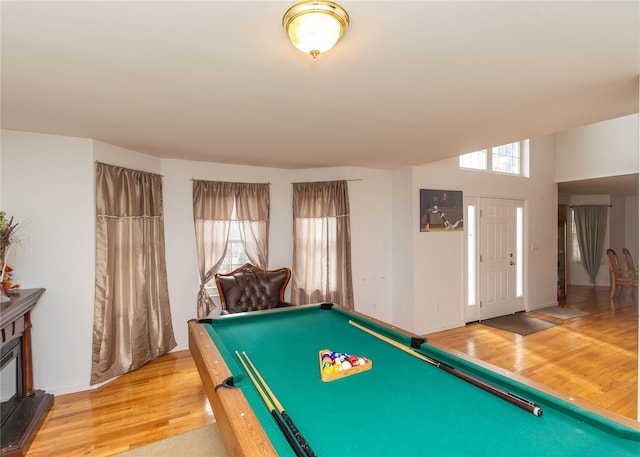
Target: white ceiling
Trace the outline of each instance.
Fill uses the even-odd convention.
[[[114,1],[30,2],[1,1],[1,128],[92,138],[160,157],[291,168],[338,166],[359,166],[389,169],[422,164],[485,147],[542,135],[638,112],[640,1],[571,2],[341,1],[351,16],[351,26],[337,47],[314,60],[294,49],[280,26],[283,14],[293,1],[259,1],[145,2]]]

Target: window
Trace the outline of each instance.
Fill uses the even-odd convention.
[[[245,250],[240,231],[240,223],[236,220],[235,210],[232,217],[235,219],[230,221],[229,237],[227,243],[225,257],[218,271],[222,273],[228,273],[250,262]],[[206,283],[205,287],[210,294],[216,296],[218,295],[217,287],[215,281],[215,276]]]
[[[487,170],[487,151],[485,148],[484,150],[476,151],[465,154],[459,156],[459,166],[462,168],[466,168],[480,170]]]
[[[237,220],[233,220],[230,224],[229,239],[228,239],[226,251],[224,259],[219,269],[220,272],[230,272],[240,267],[249,262],[240,233],[240,228]],[[215,288],[215,282],[211,285]]]
[[[459,156],[459,167],[465,169],[488,171],[499,173],[518,175],[527,175],[523,171],[527,157],[525,153],[528,149],[528,140],[526,140],[490,148],[491,154],[488,153],[489,149],[485,149],[464,154]]]
[[[524,276],[523,272],[524,264],[524,207],[518,206],[516,209],[516,297],[524,297]]]
[[[577,230],[575,222],[575,213],[573,209],[571,209],[571,262],[575,264],[581,264],[581,255],[578,242],[577,234]]]
[[[229,225],[229,234],[224,259],[218,270],[220,273],[228,273],[250,262],[245,249],[241,234],[240,224],[237,218],[234,202],[234,207]],[[213,277],[206,283],[205,287],[210,294],[216,296],[218,295],[217,287],[215,281],[215,277]]]
[[[467,220],[464,222],[467,230],[467,304],[471,306],[476,304],[477,287],[476,286],[476,252],[477,248],[476,233],[476,205],[467,205]]]
[[[496,172],[514,174],[520,174],[520,143],[518,142],[508,144],[492,148],[492,170]]]

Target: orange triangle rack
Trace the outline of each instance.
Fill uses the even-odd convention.
[[[323,382],[329,382],[346,377],[372,369],[372,361],[363,357],[358,357],[358,359],[363,359],[364,363],[346,368],[341,368],[340,370],[334,369],[332,365],[329,369],[325,369],[326,357],[324,362],[323,359],[323,354],[333,352],[327,349],[323,349],[318,353],[321,378]]]

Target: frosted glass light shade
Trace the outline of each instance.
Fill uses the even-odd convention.
[[[349,17],[346,11],[336,3],[328,1],[303,1],[295,4],[288,9],[283,19],[283,26],[294,46],[305,53],[311,54],[314,58],[321,53],[325,52],[333,47],[347,29],[349,22]]]

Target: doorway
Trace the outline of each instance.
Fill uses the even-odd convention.
[[[479,243],[478,249],[479,297],[478,319],[483,320],[510,314],[524,310],[523,278],[524,252],[524,201],[494,198],[480,198],[480,213],[477,239]]]

